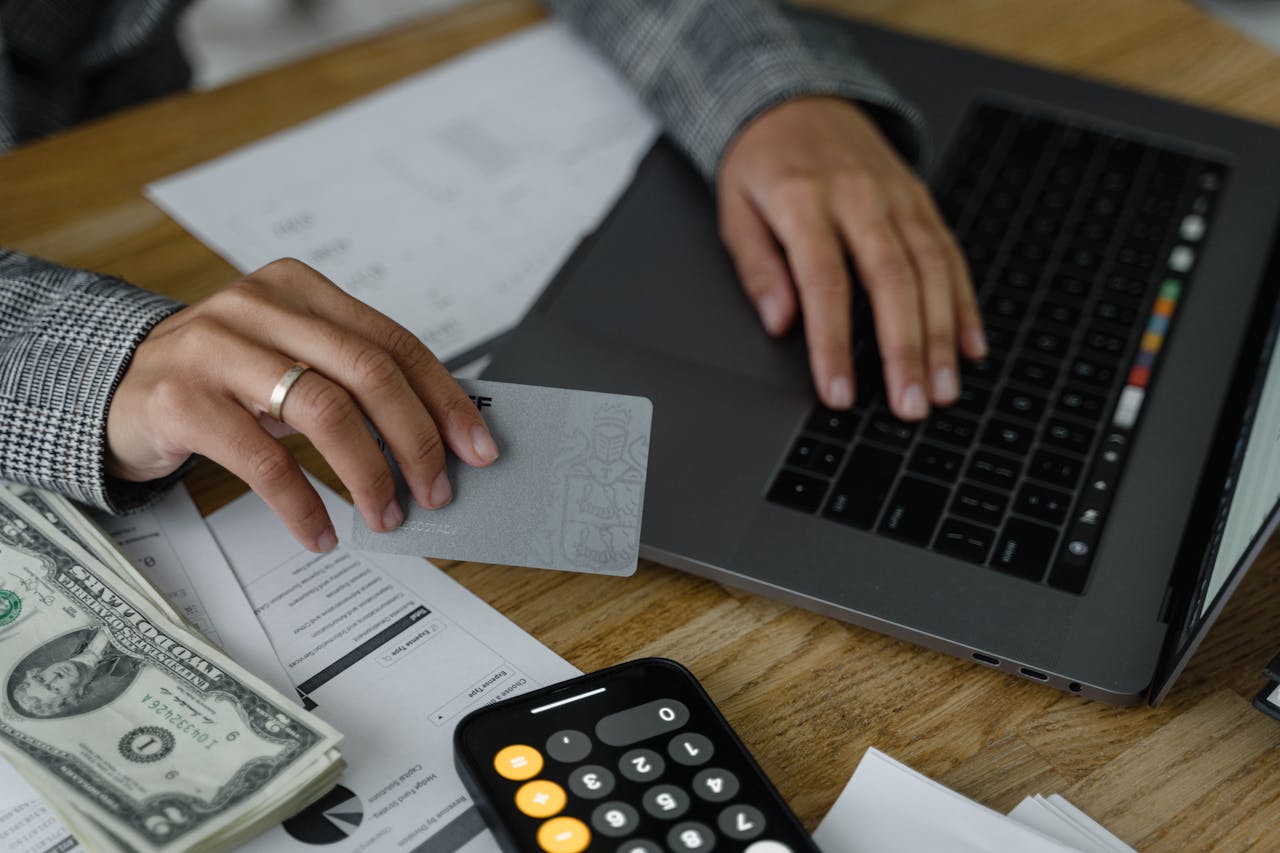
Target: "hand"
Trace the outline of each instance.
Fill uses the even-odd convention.
[[[321,500],[287,449],[275,439],[296,430],[307,435],[348,489],[370,529],[384,531],[397,527],[405,518],[396,498],[392,473],[364,419],[375,425],[400,467],[417,504],[433,509],[447,504],[453,495],[445,470],[444,444],[469,465],[484,466],[497,459],[498,450],[478,410],[432,353],[412,333],[347,294],[316,271],[297,261],[280,259],[160,322],[140,344],[112,399],[107,422],[107,472],[132,482],[156,479],[175,471],[191,453],[203,454],[246,481],[286,523],[296,539],[314,551],[328,551],[337,545],[336,533]],[[297,360],[312,366],[289,389],[278,421],[267,415],[271,390]]]
[[[980,359],[986,355],[986,341],[964,259],[924,185],[897,156],[867,116],[852,103],[838,98],[815,97],[790,100],[756,117],[731,144],[721,162],[717,183],[722,237],[731,254],[745,290],[770,335],[781,335],[792,325],[798,306],[803,318],[814,382],[821,401],[835,410],[852,406],[856,393],[852,363],[851,285],[844,260],[847,249],[871,301],[890,406],[899,419],[918,420],[927,415],[930,403],[948,406],[960,394],[956,343],[967,358]]]

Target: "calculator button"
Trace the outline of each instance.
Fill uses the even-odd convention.
[[[546,752],[553,758],[560,762],[571,763],[579,762],[586,758],[592,749],[592,743],[588,736],[579,731],[571,730],[563,730],[551,735],[546,744]]]
[[[540,773],[544,762],[541,754],[535,749],[526,745],[512,745],[504,748],[498,752],[494,759],[495,770],[503,777],[510,780],[519,781],[530,779]]]
[[[629,804],[617,801],[611,801],[598,806],[592,814],[591,822],[597,831],[604,835],[612,837],[620,837],[628,834],[635,830],[639,822],[639,816],[636,810]]]
[[[567,799],[565,792],[561,786],[551,781],[540,779],[526,783],[517,790],[515,800],[518,810],[531,817],[538,818],[550,817],[560,812],[565,806]]]
[[[678,824],[671,829],[667,837],[668,846],[673,850],[682,853],[704,853],[713,849],[715,838],[713,832],[703,824],[691,821]]]
[[[578,796],[587,799],[599,799],[610,794],[615,785],[615,778],[612,772],[605,768],[597,765],[587,765],[574,770],[569,777],[568,784],[571,791]]]
[[[644,795],[642,802],[645,811],[655,817],[662,819],[675,819],[683,816],[688,809],[690,804],[689,796],[680,788],[672,785],[659,785],[648,790]]]
[[[657,843],[644,839],[635,839],[624,842],[618,849],[616,853],[665,853]]]
[[[630,745],[683,727],[689,720],[689,710],[682,702],[672,699],[660,699],[606,716],[596,724],[596,736],[607,745],[618,747]]]
[[[699,733],[684,733],[673,738],[668,745],[668,753],[677,763],[689,766],[696,766],[704,764],[714,755],[714,748],[710,739]]]
[[[591,842],[591,833],[587,826],[576,818],[562,816],[553,818],[542,824],[537,833],[537,839],[540,847],[547,853],[581,853]]]
[[[655,780],[662,775],[665,768],[665,762],[659,754],[649,749],[637,749],[625,753],[619,761],[619,770],[625,778],[638,782],[647,782]]]
[[[789,846],[773,840],[762,840],[754,843],[747,847],[744,853],[794,853]]]
[[[717,822],[720,829],[725,835],[735,840],[744,841],[758,837],[763,831],[765,827],[765,819],[763,813],[757,808],[747,805],[734,805],[723,810],[720,814]]]
[[[739,783],[735,775],[727,770],[716,768],[708,768],[698,773],[695,777],[693,784],[694,791],[700,798],[712,802],[725,802],[733,798],[739,790]]]

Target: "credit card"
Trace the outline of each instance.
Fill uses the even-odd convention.
[[[501,452],[498,460],[486,468],[472,468],[448,453],[448,471],[454,494],[452,502],[439,510],[426,510],[414,502],[396,466],[397,494],[407,516],[402,526],[385,534],[369,530],[359,513],[353,513],[353,542],[359,549],[446,559],[613,575],[633,575],[637,564],[653,405],[647,398],[476,380],[457,380],[480,409]]]

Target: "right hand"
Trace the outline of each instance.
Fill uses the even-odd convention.
[[[430,510],[447,504],[453,495],[445,469],[445,445],[469,465],[483,466],[495,461],[499,452],[478,410],[441,363],[411,332],[349,295],[304,263],[289,259],[276,261],[158,323],[140,344],[113,397],[108,414],[106,469],[114,477],[140,483],[171,474],[193,453],[204,455],[240,477],[265,500],[304,546],[319,553],[336,547],[337,535],[320,498],[293,457],[277,438],[295,431],[306,435],[346,486],[367,525],[377,532],[396,528],[403,520],[391,471],[366,423],[366,417],[387,443],[417,503]],[[278,421],[268,414],[269,398],[277,382],[296,361],[311,365],[288,392]]]

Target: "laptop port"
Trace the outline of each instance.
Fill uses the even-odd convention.
[[[997,658],[978,652],[972,653],[972,658],[977,661],[994,667],[1000,667],[1000,662]]]
[[[1026,667],[1022,667],[1018,670],[1023,675],[1033,679],[1045,682],[1049,681],[1049,677],[1043,673]]]

